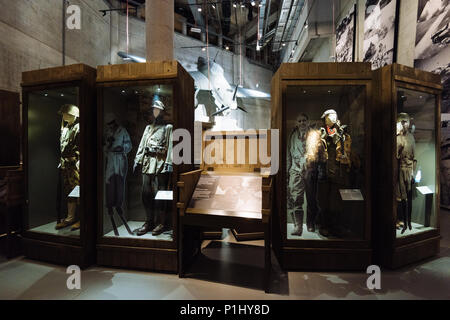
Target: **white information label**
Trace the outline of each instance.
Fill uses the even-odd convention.
[[[364,201],[364,198],[362,194],[360,189],[340,189],[340,194],[343,201]]]
[[[68,197],[75,198],[80,198],[80,187],[78,186],[76,186],[71,192],[68,196]]]
[[[417,187],[417,189],[421,194],[425,195],[429,194],[433,194],[434,193],[430,187],[426,186],[420,186],[422,187]]]
[[[155,200],[165,200],[170,201],[168,200],[173,200],[173,191],[160,191],[162,190],[158,191],[155,197]]]

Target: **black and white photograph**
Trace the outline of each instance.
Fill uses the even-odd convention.
[[[355,35],[356,25],[355,12],[355,8],[351,8],[353,9],[343,19],[339,24],[337,28],[336,37],[336,62],[354,62]]]
[[[441,192],[441,207],[448,209],[450,209],[450,114],[442,114],[441,131],[441,170],[440,174]]]
[[[395,49],[395,33],[396,23],[395,23],[397,8],[397,0],[367,0],[365,7],[364,40],[364,62],[371,62],[373,70],[394,63]]]
[[[450,28],[450,0],[419,0],[418,16],[415,53],[415,67],[423,70],[440,74],[442,79],[443,85],[442,102],[441,107],[442,113],[446,113],[450,112]]]

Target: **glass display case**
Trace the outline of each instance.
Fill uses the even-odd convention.
[[[194,97],[193,82],[188,73],[175,61],[171,62],[117,65],[99,67],[97,81],[99,102],[97,151],[98,155],[98,204],[99,218],[97,251],[99,264],[112,266],[172,272],[177,272],[177,247],[176,186],[178,175],[193,168],[193,159],[181,164],[173,159],[174,133],[178,129],[184,129],[192,135],[194,122]],[[117,75],[113,72],[121,70]]]
[[[376,256],[378,261],[385,266],[396,268],[436,254],[439,249],[439,152],[440,100],[441,82],[438,75],[395,64],[376,71],[375,83],[377,91],[375,95],[376,104],[373,121],[375,130],[373,134],[374,144],[378,151],[374,158],[377,177],[374,181],[374,197],[380,200],[374,203],[374,209],[381,214],[375,218],[374,233],[377,245]]]
[[[280,168],[276,179],[277,217],[273,217],[274,248],[283,267],[290,269],[354,270],[367,268],[371,261],[371,187],[370,183],[371,171],[370,108],[372,91],[370,64],[358,63],[299,63],[295,64],[283,64],[272,80],[272,129],[280,129]]]
[[[95,181],[94,177],[95,165],[94,148],[90,142],[94,134],[95,116],[95,93],[94,89],[96,70],[80,64],[27,72],[22,75],[23,100],[24,152],[24,168],[26,179],[26,209],[24,233],[24,252],[29,257],[61,264],[76,264],[80,266],[86,266],[94,262],[95,254],[95,239],[94,234],[95,218],[89,210],[93,207],[95,199],[93,195]]]

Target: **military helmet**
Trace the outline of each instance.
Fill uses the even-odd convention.
[[[397,118],[397,122],[406,121],[411,121],[411,120],[410,116],[406,113],[401,113],[399,114],[398,114]]]
[[[63,104],[58,112],[58,114],[62,115],[63,114],[68,114],[73,116],[79,118],[79,109],[77,106],[70,104]]]
[[[106,113],[105,118],[105,123],[108,124],[116,120],[116,116],[112,113]]]
[[[328,109],[330,110],[326,110],[321,117],[321,119],[323,119],[327,116],[331,114],[336,114],[337,116],[337,112],[333,109]]]
[[[159,109],[163,111],[165,111],[165,107],[163,103],[160,99],[158,95],[155,95],[153,98],[152,107],[155,108]]]

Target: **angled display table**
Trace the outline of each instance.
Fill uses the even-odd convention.
[[[215,163],[207,160],[202,165],[202,169],[182,174],[178,182],[179,193],[178,204],[180,226],[179,245],[179,277],[185,277],[189,267],[200,252],[203,239],[202,227],[218,227],[236,229],[243,227],[256,228],[264,230],[264,254],[262,286],[267,293],[269,289],[269,281],[271,266],[271,228],[270,224],[272,200],[272,178],[262,167],[260,163],[251,165],[248,158],[241,164],[228,164],[225,160],[231,152],[237,151],[238,156],[249,152],[249,141],[260,139],[262,134],[251,135],[247,137],[241,133],[214,132],[216,133],[206,133],[205,138],[207,148],[214,144],[214,156],[223,160]],[[223,142],[228,139],[237,143],[230,146]],[[244,142],[241,148],[237,147],[239,139]],[[208,158],[208,151],[203,154]],[[267,137],[267,133],[265,133],[264,141]]]

